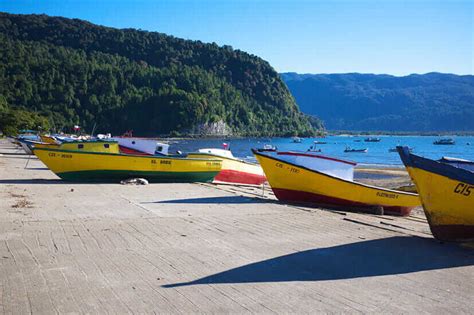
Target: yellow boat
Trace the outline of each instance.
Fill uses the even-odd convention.
[[[301,203],[310,203],[324,206],[335,207],[341,207],[346,210],[376,210],[384,213],[398,215],[408,215],[413,208],[422,204],[417,194],[387,189],[355,182],[351,180],[335,176],[300,165],[291,163],[281,158],[276,154],[269,153],[252,150],[263,169],[270,185],[277,198],[282,201]]]
[[[398,151],[403,162],[418,190],[427,219],[434,237],[443,241],[453,241],[474,240],[474,162],[462,160],[445,160],[436,161],[418,156],[410,153],[407,147],[397,147]]]
[[[101,141],[78,141],[64,142],[60,144],[44,143],[38,143],[34,145],[34,148],[40,149],[47,149],[68,150],[90,152],[94,152],[113,153],[117,154],[120,153],[118,142],[114,141],[105,141],[99,140]]]
[[[62,179],[70,181],[89,181],[116,182],[125,179],[135,177],[140,177],[145,178],[152,182],[205,182],[212,181],[214,177],[218,174],[222,166],[222,161],[215,159],[194,159],[181,157],[161,156],[151,156],[129,155],[112,153],[94,152],[86,152],[74,150],[66,150],[42,148],[34,148],[33,152],[49,169]]]

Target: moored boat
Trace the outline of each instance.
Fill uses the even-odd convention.
[[[366,153],[368,152],[368,148],[359,149],[355,149],[348,147],[346,147],[344,151],[346,153]]]
[[[417,194],[410,193],[377,187],[334,176],[325,171],[310,168],[284,159],[275,154],[252,150],[266,174],[267,179],[276,197],[281,201],[301,203],[308,203],[331,207],[341,207],[345,210],[365,210],[397,215],[408,215],[412,208],[421,205]]]
[[[292,140],[293,143],[301,143],[302,141],[302,139],[298,137],[293,137]]]
[[[455,144],[455,140],[450,138],[447,138],[443,139],[439,139],[433,142],[434,145],[453,145]]]
[[[423,206],[431,231],[435,238],[444,241],[462,241],[474,239],[474,162],[463,160],[445,158],[437,161],[418,156],[413,154],[405,147],[398,147],[398,152],[416,187],[421,199]]]
[[[367,142],[380,142],[381,140],[381,138],[373,137],[367,137],[369,138],[365,138],[364,141]]]
[[[58,176],[64,180],[75,181],[117,182],[121,180],[136,177],[142,177],[152,182],[206,182],[210,181],[220,172],[222,165],[222,160],[214,159],[195,159],[183,157],[151,156],[118,154],[116,153],[88,152],[73,150],[65,150],[42,148],[36,148],[32,151],[46,166]]]
[[[265,175],[260,165],[253,163],[234,157],[230,150],[214,148],[210,148],[206,149],[199,149],[198,152],[190,153],[187,156],[191,158],[201,158],[222,159],[222,168],[218,175],[214,179],[215,182],[219,182],[260,185],[267,181]]]

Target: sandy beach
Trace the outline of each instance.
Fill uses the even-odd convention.
[[[142,186],[111,184],[80,184],[61,181],[35,157],[29,157],[5,139],[0,139],[0,313],[189,313],[312,313],[316,312],[389,313],[471,313],[474,306],[474,251],[472,247],[438,242],[432,237],[421,207],[407,217],[392,217],[283,204],[277,202],[269,188],[206,184],[153,184]],[[393,187],[409,184],[408,175],[401,169],[383,171],[364,168],[357,171],[355,178],[367,183]]]

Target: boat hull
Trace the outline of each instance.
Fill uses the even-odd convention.
[[[435,238],[444,241],[461,241],[474,240],[474,173],[449,165],[414,155],[400,148],[399,153],[415,185],[420,196],[427,219],[432,233]]]
[[[222,159],[222,169],[216,177],[215,176],[214,182],[220,182],[240,184],[259,185],[263,184],[266,180],[265,175],[260,165],[236,159],[232,159],[224,157],[211,154],[201,153],[190,153],[187,157],[195,158]]]
[[[222,163],[220,160],[214,160],[179,158],[174,158],[154,156],[140,156],[117,154],[90,152],[82,152],[63,150],[41,149],[34,149],[35,155],[58,176],[63,179],[68,181],[93,182],[117,182],[121,180],[136,177],[140,177],[145,178],[151,182],[211,182],[221,169]]]
[[[382,206],[385,214],[402,215],[408,215],[413,208],[420,205],[420,201],[417,194],[396,191],[363,184],[339,178],[300,166],[269,156],[253,151],[262,166],[272,189],[279,200],[288,202],[305,203],[309,203],[321,206],[340,208],[347,210],[367,210],[380,212]]]

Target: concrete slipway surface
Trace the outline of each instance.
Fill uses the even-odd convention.
[[[26,169],[27,157],[6,140],[0,140],[0,280],[0,313],[35,313],[40,314],[63,313],[339,313],[472,313],[474,309],[474,249],[464,246],[439,243],[431,237],[425,218],[419,213],[406,218],[398,218],[277,204],[269,190],[262,198],[262,189],[204,184],[152,184],[145,186],[127,186],[116,184],[76,184],[61,181],[36,158],[30,158]]]

